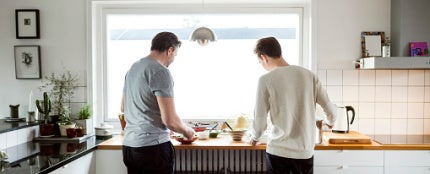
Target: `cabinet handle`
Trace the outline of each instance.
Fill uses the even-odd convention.
[[[342,165],[337,168],[339,169],[348,169],[350,167],[347,165]]]

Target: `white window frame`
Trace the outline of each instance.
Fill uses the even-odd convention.
[[[286,12],[299,13],[301,18],[300,23],[301,29],[299,32],[299,56],[302,57],[300,64],[304,67],[316,72],[316,65],[311,55],[311,44],[310,40],[311,36],[310,23],[310,7],[308,3],[296,4],[281,3],[261,0],[261,3],[254,3],[232,4],[228,1],[220,1],[224,4],[206,4],[202,1],[185,2],[173,1],[168,2],[164,1],[110,1],[88,0],[87,3],[87,41],[89,48],[87,52],[87,58],[88,80],[88,98],[93,107],[93,114],[96,118],[96,124],[103,122],[109,122],[118,127],[118,119],[107,119],[105,105],[104,101],[107,99],[106,87],[106,76],[107,72],[106,68],[106,35],[106,14],[143,14],[148,13],[152,14],[181,13],[221,13],[249,13],[256,12],[261,13]]]

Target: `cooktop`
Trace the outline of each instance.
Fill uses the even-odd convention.
[[[368,135],[373,138],[373,140],[381,144],[430,144],[430,135],[381,135],[375,134],[377,135]]]

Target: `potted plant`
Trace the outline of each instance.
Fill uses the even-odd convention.
[[[78,86],[78,80],[77,75],[72,75],[70,71],[67,71],[59,76],[57,76],[53,73],[49,76],[45,76],[45,80],[40,88],[41,90],[44,89],[48,89],[50,92],[50,97],[53,101],[53,110],[59,115],[63,114],[65,109],[64,104],[66,102],[70,103],[70,100],[74,93],[74,91]]]
[[[54,123],[50,123],[48,122],[49,118],[49,114],[51,111],[51,101],[50,101],[47,93],[45,91],[43,94],[43,103],[42,103],[38,100],[36,100],[36,105],[39,112],[45,116],[43,116],[44,120],[39,126],[40,136],[53,136],[54,134]]]
[[[62,110],[64,112],[59,116],[59,120],[58,124],[60,129],[60,135],[63,136],[67,136],[67,129],[70,128],[75,128],[76,123],[72,122],[71,118],[70,117],[70,112],[68,107],[64,106]]]
[[[92,113],[91,106],[88,104],[84,104],[80,109],[78,113],[78,117],[76,121],[75,119],[76,124],[84,130],[86,130],[82,132],[87,135],[93,133],[93,123],[91,119]]]

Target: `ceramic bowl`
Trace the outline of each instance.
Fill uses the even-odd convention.
[[[242,138],[246,132],[246,130],[236,130],[234,131],[228,131],[228,132],[232,138],[234,142],[235,141],[241,141],[242,139]]]
[[[176,136],[173,138],[182,144],[190,144],[196,140],[199,138],[196,136],[195,136],[191,139],[186,139],[185,137],[181,136]]]

